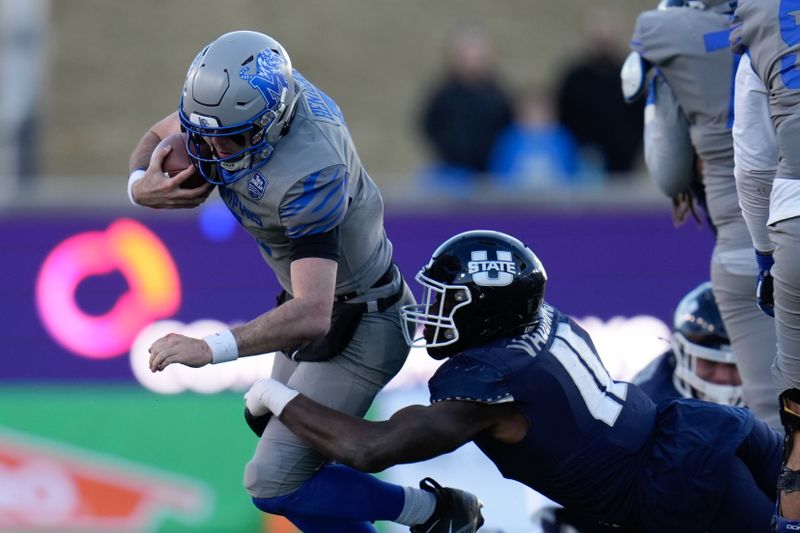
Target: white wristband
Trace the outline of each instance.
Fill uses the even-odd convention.
[[[202,338],[209,346],[212,352],[212,364],[220,363],[237,359],[239,355],[237,342],[231,330],[225,330]]]
[[[146,171],[142,169],[136,169],[130,174],[129,178],[127,190],[128,196],[132,204],[137,205],[141,205],[136,202],[133,196],[132,189],[135,183],[144,177],[146,173]]]

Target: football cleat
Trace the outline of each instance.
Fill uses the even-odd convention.
[[[434,494],[436,498],[436,506],[432,515],[425,523],[414,526],[410,528],[411,533],[474,533],[483,525],[484,521],[481,511],[483,505],[475,495],[455,488],[443,487],[432,478],[425,478],[419,484],[420,488]]]

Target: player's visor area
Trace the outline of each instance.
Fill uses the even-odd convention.
[[[471,292],[464,285],[449,285],[441,283],[426,276],[421,271],[415,278],[423,287],[422,303],[403,306],[401,310],[401,318],[407,326],[403,330],[407,345],[414,347],[438,347],[450,345],[458,341],[459,333],[453,318],[456,311],[460,308],[472,302]]]
[[[673,334],[673,348],[681,351],[687,355],[721,363],[736,364],[735,356],[732,350],[728,345],[715,348],[704,346],[691,341],[684,335],[678,331]]]
[[[262,155],[256,163],[256,167],[266,162],[270,147],[266,140],[266,130],[253,122],[263,118],[264,112],[253,120],[227,127],[201,126],[189,120],[181,108],[178,113],[181,124],[188,134],[186,138],[186,147],[188,154],[203,177],[211,183],[218,185],[229,185],[237,181],[254,169],[253,161],[255,153]],[[214,138],[230,140],[227,146],[238,148],[233,152],[221,156],[212,147]]]

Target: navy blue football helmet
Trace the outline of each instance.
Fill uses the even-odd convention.
[[[403,306],[401,315],[407,326],[404,330],[409,345],[418,345],[424,340],[428,353],[436,360],[454,355],[468,347],[484,343],[497,338],[521,334],[535,327],[539,309],[542,304],[547,276],[543,266],[534,253],[516,238],[496,231],[477,230],[461,233],[451,238],[438,247],[428,264],[417,274],[416,280],[425,288],[421,304]],[[422,337],[410,338],[418,325],[422,325]]]
[[[672,344],[676,360],[676,366],[673,376],[673,381],[678,391],[685,397],[692,397],[721,404],[738,405],[742,404],[742,385],[711,383],[697,374],[699,359],[716,363],[735,364],[736,360],[730,345],[730,340],[714,297],[710,282],[705,282],[694,289],[682,298],[675,311]]]

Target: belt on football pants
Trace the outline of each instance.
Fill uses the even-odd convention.
[[[401,275],[401,282],[396,292],[388,296],[365,302],[353,303],[351,305],[363,307],[363,312],[382,312],[384,311],[399,301],[404,291],[405,283]],[[395,265],[393,261],[387,270],[370,288],[378,288],[388,284],[394,281],[395,273]],[[335,298],[336,303],[343,302],[347,302],[363,293],[353,291],[339,296]]]

